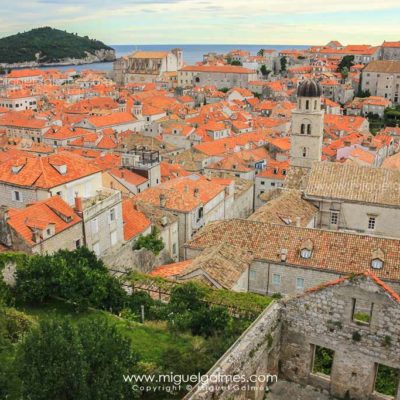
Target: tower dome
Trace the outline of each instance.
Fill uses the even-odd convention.
[[[307,79],[300,84],[297,90],[297,96],[300,97],[321,97],[322,93],[322,90],[320,84],[314,80],[310,79]]]

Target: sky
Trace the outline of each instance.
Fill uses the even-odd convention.
[[[333,40],[338,40],[345,44],[380,44],[384,41],[400,40],[400,0],[185,0],[9,0],[0,0],[0,37],[6,36],[41,26],[49,26],[97,39],[110,45],[125,44],[266,44],[321,45]]]

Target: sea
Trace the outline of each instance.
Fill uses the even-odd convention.
[[[278,50],[293,49],[305,49],[310,47],[306,45],[260,45],[262,44],[252,45],[247,44],[243,45],[237,44],[233,45],[215,44],[201,44],[191,45],[170,44],[166,45],[111,45],[109,46],[115,49],[117,58],[131,53],[138,50],[147,51],[167,51],[174,48],[179,48],[183,50],[184,61],[188,66],[203,60],[203,55],[212,52],[219,54],[226,54],[232,50],[239,49],[249,51],[252,55],[256,55],[261,48],[266,49],[274,49]],[[99,62],[101,63],[96,63],[80,65],[48,67],[40,67],[43,69],[56,68],[60,70],[74,69],[78,71],[90,69],[93,70],[104,71],[108,71],[112,70],[113,62]]]

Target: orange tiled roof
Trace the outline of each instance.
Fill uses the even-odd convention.
[[[124,240],[127,241],[139,235],[151,226],[151,222],[143,213],[138,211],[135,207],[131,199],[126,199],[122,202],[123,224],[124,236]]]
[[[214,222],[201,229],[186,246],[195,249],[204,249],[224,242],[241,249],[251,251],[256,259],[265,260],[275,263],[280,263],[282,249],[287,249],[286,264],[304,268],[308,268],[343,274],[362,273],[371,269],[371,262],[378,248],[384,253],[384,265],[382,269],[374,271],[379,278],[387,280],[400,281],[400,240],[367,235],[353,234],[342,232],[297,227],[289,225],[277,225],[248,220],[234,219]],[[300,250],[306,241],[311,241],[313,245],[311,258],[305,259],[301,257]]]
[[[186,66],[181,69],[181,71],[205,72],[214,73],[226,73],[247,74],[255,74],[255,71],[250,69],[244,68],[240,66],[224,65],[196,65],[192,66]]]
[[[96,167],[87,163],[85,159],[75,154],[64,152],[41,157],[18,157],[10,159],[0,165],[0,181],[10,185],[36,187],[47,189],[99,172],[101,170]],[[62,165],[66,165],[66,170],[65,174],[59,172],[57,168]]]
[[[89,122],[98,128],[111,126],[124,124],[136,121],[137,119],[131,114],[127,112],[117,112],[106,115],[102,116],[95,116],[87,119]]]
[[[26,241],[29,246],[33,246],[36,244],[33,240],[33,230],[38,229],[42,230],[47,228],[50,224],[54,224],[55,228],[55,234],[57,234],[80,222],[81,218],[75,214],[72,208],[67,205],[59,196],[55,196],[46,200],[32,204],[23,209],[10,209],[8,212],[9,218],[7,222],[15,232]]]
[[[160,195],[165,196],[166,203],[164,208],[171,210],[175,210],[186,213],[191,211],[202,205],[206,204],[214,198],[220,193],[224,191],[224,187],[215,183],[212,179],[208,180],[197,176],[193,176],[189,177],[183,177],[168,181],[156,187],[149,188],[135,197],[136,200],[150,203],[157,206],[160,206]],[[198,195],[194,192],[196,188]]]
[[[182,273],[191,265],[193,260],[189,259],[191,260],[187,260],[175,263],[164,265],[159,266],[154,268],[149,274],[149,275],[164,278],[168,278],[176,276]]]

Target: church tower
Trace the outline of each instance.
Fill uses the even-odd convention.
[[[311,168],[313,161],[321,161],[323,137],[324,117],[324,112],[321,108],[321,96],[322,92],[321,87],[315,80],[306,80],[299,85],[297,92],[297,107],[292,113],[291,151],[290,152],[292,167]]]

